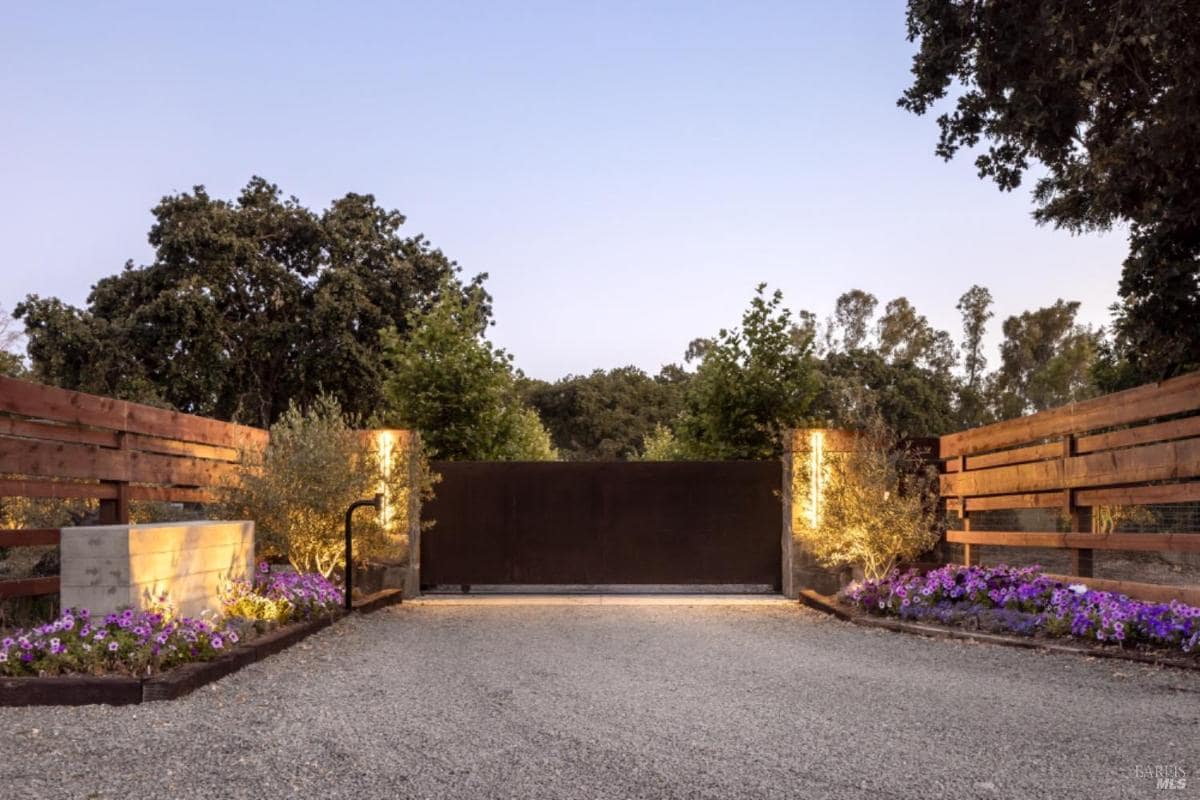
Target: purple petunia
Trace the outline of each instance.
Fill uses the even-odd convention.
[[[1066,635],[1123,645],[1139,644],[1191,651],[1200,646],[1200,609],[1174,601],[1166,604],[1137,601],[1120,594],[1090,590],[1085,583],[1064,584],[1042,575],[1040,567],[1011,568],[1003,565],[991,567],[949,565],[922,575],[913,569],[903,573],[895,571],[882,580],[857,583],[842,591],[843,600],[874,614],[899,616],[908,619],[929,619],[950,624],[963,624],[1030,635],[1039,631],[1050,635]]]

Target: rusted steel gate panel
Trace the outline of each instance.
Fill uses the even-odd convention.
[[[436,524],[422,536],[421,579],[422,585],[541,584],[764,584],[778,587],[781,577],[781,464],[767,462],[435,462],[432,469],[443,476],[434,499],[421,514]]]

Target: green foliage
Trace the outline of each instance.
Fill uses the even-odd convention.
[[[664,424],[660,423],[655,425],[653,430],[643,438],[641,453],[636,460],[653,461],[663,461],[686,460],[686,456],[672,430]]]
[[[958,417],[955,410],[955,379],[948,371],[939,372],[907,361],[890,362],[877,350],[859,349],[846,353],[830,353],[821,365],[822,386],[813,407],[814,415],[838,427],[856,425],[868,409],[878,413],[895,432],[904,437],[933,436],[958,429]]]
[[[937,118],[941,133],[936,153],[949,160],[961,149],[987,144],[975,161],[980,177],[992,179],[1003,191],[1017,187],[1034,160],[1045,168],[1034,189],[1035,220],[1073,231],[1107,229],[1120,221],[1129,224],[1130,253],[1124,265],[1115,325],[1127,346],[1123,353],[1144,378],[1200,364],[1200,178],[1200,80],[1200,10],[1193,1],[1161,0],[1044,3],[1040,0],[1015,0],[1003,4],[946,0],[908,0],[908,35],[921,43],[913,63],[914,80],[898,103],[914,113],[923,114],[955,88],[954,108]]]
[[[940,375],[948,374],[957,361],[954,344],[949,334],[945,331],[934,329],[928,322],[925,316],[919,314],[905,296],[889,301],[879,322],[878,349],[881,356],[892,364],[912,364]]]
[[[958,383],[951,371],[955,361],[955,347],[948,332],[934,329],[904,296],[889,301],[877,323],[872,316],[879,303],[873,294],[855,289],[840,295],[825,335],[827,351],[819,365],[820,389],[810,415],[835,426],[855,425],[864,412],[864,401],[902,436],[930,436],[955,429],[955,394]]]
[[[537,415],[520,402],[509,355],[486,340],[480,327],[482,292],[471,292],[465,300],[456,292],[446,290],[426,314],[410,319],[411,331],[406,338],[389,328],[381,333],[388,370],[384,385],[386,404],[385,418],[394,426],[419,430],[430,458],[450,460],[543,460],[557,457]]]
[[[828,349],[839,349],[844,352],[860,349],[865,346],[871,323],[878,301],[874,295],[858,289],[853,289],[839,296],[836,302],[833,320],[828,329],[831,334],[840,330],[841,334],[840,341],[827,340]]]
[[[525,380],[520,387],[526,402],[538,411],[556,446],[567,460],[612,460],[636,458],[645,439],[659,427],[675,420],[682,408],[684,388],[689,375],[676,367],[666,367],[656,376],[651,377],[636,367],[629,366],[610,370],[597,370],[586,376],[568,376],[553,383]]]
[[[30,296],[15,311],[25,323],[34,378],[63,387],[172,407],[200,415],[268,426],[293,402],[306,406],[324,391],[336,397],[347,412],[367,418],[381,404],[383,371],[379,329],[392,326],[403,336],[415,314],[432,305],[440,292],[471,293],[481,300],[473,306],[481,327],[491,311],[477,282],[465,288],[452,279],[458,267],[420,237],[403,238],[397,233],[405,217],[377,205],[372,195],[348,194],[317,214],[293,198],[283,199],[277,187],[255,176],[234,202],[211,198],[200,185],[191,192],[166,197],[152,210],[156,220],[148,236],[156,254],[153,262],[98,281],[82,310],[55,299]]]
[[[1001,346],[1001,365],[993,379],[995,416],[1005,419],[1058,406],[1095,395],[1091,368],[1101,341],[1101,332],[1074,323],[1079,303],[1059,300],[1053,305],[1009,317],[1003,324],[1005,339]]]
[[[824,467],[816,466],[802,454],[793,459],[793,528],[820,563],[828,567],[859,566],[869,580],[885,577],[899,561],[917,559],[935,545],[940,537],[936,498],[938,481],[936,468],[926,463],[918,452],[902,442],[878,415],[870,415],[848,453],[826,454]],[[814,468],[823,468],[821,500],[815,510],[807,501]]]
[[[543,425],[537,411],[529,407],[515,404],[510,411],[509,433],[500,457],[501,460],[544,461],[559,460],[559,454],[551,439],[551,435]]]
[[[20,331],[15,328],[11,317],[0,306],[0,376],[13,377],[23,377],[25,372],[24,359],[17,350],[21,337]]]
[[[221,514],[227,519],[249,519],[255,521],[257,550],[262,557],[285,557],[298,572],[317,572],[327,577],[344,562],[343,514],[351,502],[373,496],[384,482],[376,444],[354,429],[334,397],[320,394],[307,410],[292,404],[271,428],[270,442],[263,450],[246,451],[235,482],[226,488]],[[403,531],[409,490],[408,454],[402,447],[392,450],[387,490],[397,517],[391,529]],[[355,519],[354,560],[388,553],[389,540],[376,516],[364,514]]]
[[[984,393],[984,382],[987,359],[983,352],[983,340],[988,322],[994,315],[991,309],[993,299],[989,289],[979,285],[974,285],[961,296],[956,306],[962,316],[963,340],[961,349],[963,357],[963,377],[958,389],[958,427],[963,428],[975,427],[988,421],[987,399]]]
[[[790,311],[783,306],[782,292],[766,293],[766,284],[759,285],[739,329],[721,330],[704,352],[700,365],[688,385],[682,414],[675,429],[684,454],[695,459],[748,459],[773,458],[780,453],[782,432],[797,425],[808,413],[817,388],[810,337],[798,334]]]

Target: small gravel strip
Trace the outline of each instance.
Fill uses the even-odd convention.
[[[469,605],[426,602],[355,617],[178,701],[128,707],[0,708],[0,797],[43,798],[684,798],[1017,798],[1187,796],[1200,792],[1200,679],[1193,673],[862,629],[792,605]],[[1186,770],[1187,790],[1161,793],[1143,771],[1156,766]]]

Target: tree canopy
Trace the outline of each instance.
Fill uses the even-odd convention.
[[[759,284],[739,328],[722,329],[706,348],[684,396],[684,409],[675,428],[683,453],[694,459],[752,459],[772,457],[780,452],[783,431],[797,425],[808,414],[817,390],[817,377],[812,355],[813,342],[783,303],[782,292],[767,293],[765,284]]]
[[[995,376],[992,389],[996,415],[1000,418],[1011,418],[1073,402],[1097,394],[1091,369],[1101,340],[1101,332],[1075,323],[1079,303],[1060,300],[1054,304],[1010,317],[1002,324],[1005,338],[1001,345],[1001,365]]]
[[[920,42],[913,63],[913,81],[898,102],[909,111],[922,115],[954,90],[953,108],[940,115],[937,154],[951,160],[962,148],[982,148],[975,161],[980,177],[993,180],[1002,191],[1017,188],[1035,160],[1045,169],[1034,188],[1034,220],[1077,232],[1128,224],[1130,247],[1119,289],[1114,346],[1146,379],[1200,363],[1200,182],[1200,8],[1193,0],[1095,0],[980,2],[953,0],[908,0],[908,39]]]
[[[475,297],[476,326],[483,327],[490,313],[489,300],[480,287],[482,275],[464,287],[455,277],[459,268],[421,236],[402,237],[403,214],[380,207],[371,195],[348,193],[319,214],[301,205],[295,197],[283,198],[278,187],[255,176],[233,202],[211,197],[201,185],[186,193],[164,197],[154,209],[149,239],[156,252],[152,264],[136,266],[130,261],[120,273],[98,281],[81,310],[53,298],[29,297],[14,310],[25,323],[34,379],[68,388],[165,405],[206,416],[268,426],[294,402],[306,406],[324,391],[334,396],[347,413],[368,418],[382,402],[383,364],[379,330],[388,326],[402,332],[444,292]]]
[[[408,323],[408,333],[402,336],[394,327],[381,332],[387,373],[383,388],[385,399],[384,422],[389,426],[418,429],[430,458],[450,460],[548,460],[558,457],[536,411],[523,404],[518,393],[510,355],[487,340],[479,324],[484,300],[480,289],[464,298],[447,286],[431,310],[421,315],[413,314]]]
[[[678,367],[668,366],[654,377],[633,366],[597,371],[585,376],[570,375],[554,382],[525,380],[521,391],[527,403],[538,411],[556,446],[567,460],[616,460],[636,457],[641,451],[643,440],[654,432],[657,426],[670,424],[681,411],[688,374]]]
[[[21,337],[20,331],[16,327],[11,317],[0,306],[0,376],[13,377],[20,377],[24,375],[25,370],[23,358],[16,350]]]

